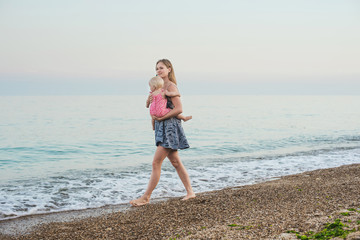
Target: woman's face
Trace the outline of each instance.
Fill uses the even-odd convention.
[[[171,68],[167,68],[165,64],[161,62],[159,62],[156,66],[156,74],[162,78],[164,79],[164,78],[168,77],[168,75],[171,70]]]

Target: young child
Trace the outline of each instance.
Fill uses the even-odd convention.
[[[149,82],[149,86],[151,91],[152,101],[151,106],[149,101],[148,100],[146,106],[148,109],[150,104],[150,115],[158,117],[162,117],[172,110],[170,108],[166,108],[167,104],[167,100],[166,96],[171,97],[179,96],[180,98],[180,94],[177,92],[164,91],[163,88],[164,82],[162,78],[157,76],[152,78],[151,78]],[[192,119],[192,116],[185,116],[181,114],[175,117],[177,118],[186,121]],[[155,130],[155,121],[153,118],[152,121],[153,130]]]

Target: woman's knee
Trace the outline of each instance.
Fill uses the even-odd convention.
[[[180,167],[182,163],[181,162],[180,158],[177,152],[170,152],[168,156],[169,159],[174,168],[176,168]]]
[[[155,153],[152,164],[153,168],[157,168],[161,167],[162,164],[164,159],[165,159],[168,154],[169,151],[166,149],[162,147],[158,147]]]
[[[163,160],[154,158],[153,162],[152,163],[152,167],[155,168],[161,168],[161,167]]]
[[[181,164],[180,159],[170,159],[170,161],[173,166],[173,167],[177,169],[180,165]]]

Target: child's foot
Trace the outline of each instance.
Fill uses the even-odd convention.
[[[137,207],[145,205],[149,203],[149,198],[147,198],[143,196],[135,200],[130,201],[130,204],[133,206]]]
[[[192,119],[192,116],[188,116],[184,117],[184,122],[185,122]]]
[[[195,193],[190,193],[192,194],[188,194],[181,200],[185,201],[196,197]]]

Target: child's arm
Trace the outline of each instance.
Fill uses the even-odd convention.
[[[150,103],[151,105],[152,99],[152,94],[149,94],[149,95],[146,102],[146,108],[149,108]]]

